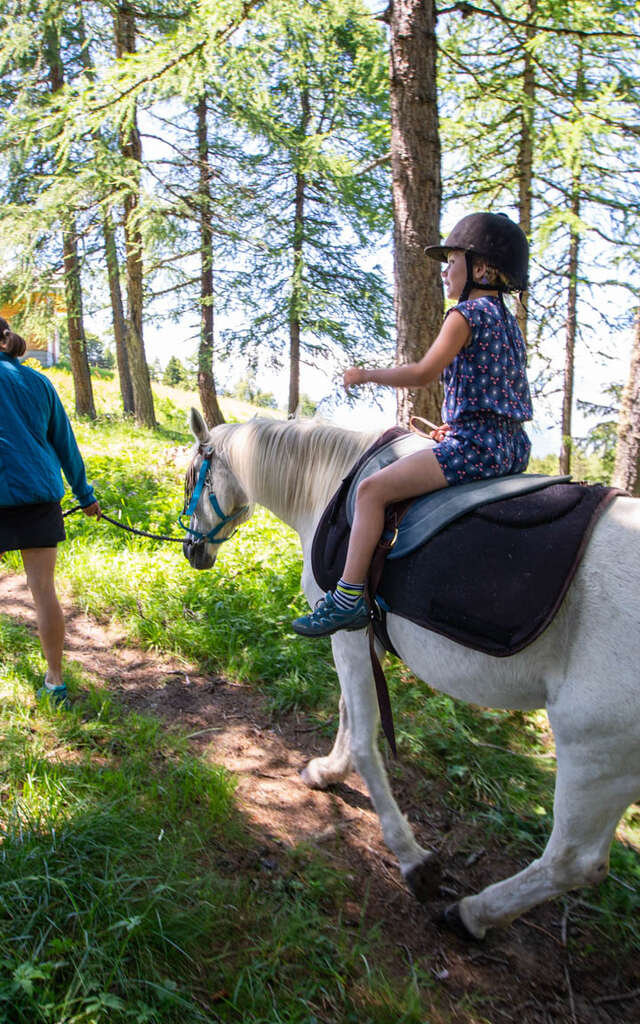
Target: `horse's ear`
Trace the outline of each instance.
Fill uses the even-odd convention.
[[[204,444],[207,442],[209,435],[209,431],[203,418],[199,411],[192,406],[190,413],[190,427],[195,438],[200,444]]]

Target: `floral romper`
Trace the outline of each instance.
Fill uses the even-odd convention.
[[[504,306],[501,297],[485,296],[464,301],[452,308],[465,317],[471,327],[471,338],[443,373],[445,394],[441,417],[451,430],[433,449],[449,485],[485,478],[525,472],[532,445],[521,423],[532,418],[531,400],[526,371],[526,347],[515,317]]]

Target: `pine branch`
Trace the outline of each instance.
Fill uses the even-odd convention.
[[[208,41],[208,37],[203,37],[188,50],[178,55],[151,74],[143,76],[119,94],[100,104],[88,105],[88,113],[94,114],[110,108],[119,103],[127,96],[137,91],[147,84],[157,80],[184,61],[190,59],[202,50]],[[241,17],[236,21],[230,23],[215,32],[214,37],[218,42],[226,41],[230,36],[248,16],[251,10],[261,4],[265,0],[244,0],[242,7]]]
[[[495,0],[489,0],[494,10],[489,10],[479,7],[464,0],[460,0],[452,6],[436,10],[438,16],[450,13],[461,13],[464,18],[476,14],[494,18],[508,25],[523,29],[532,28],[539,32],[548,33],[552,35],[564,35],[582,38],[622,38],[640,40],[640,33],[617,30],[610,30],[592,31],[555,25],[544,25],[534,21],[518,19],[507,15]]]
[[[359,168],[356,168],[354,172],[354,176],[361,176],[384,164],[390,163],[392,157],[391,150],[389,152],[365,165]]]

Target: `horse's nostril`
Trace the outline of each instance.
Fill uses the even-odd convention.
[[[189,539],[183,541],[183,552],[193,569],[202,570],[211,568],[215,562],[215,553],[211,553],[204,540],[195,540]]]

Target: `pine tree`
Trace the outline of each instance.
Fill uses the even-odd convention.
[[[618,426],[615,463],[612,481],[613,485],[619,487],[635,497],[640,497],[640,306],[635,311],[634,332],[628,380],[623,391]]]
[[[74,75],[79,67],[76,28],[62,3],[34,4],[35,10],[15,10],[15,27],[22,29],[13,36],[10,29],[4,58],[6,62],[4,102],[8,104],[1,147],[8,156],[7,195],[13,201],[5,221],[6,244],[20,262],[22,280],[21,289],[28,322],[32,297],[44,294],[49,288],[56,289],[53,279],[61,273],[64,287],[69,351],[74,384],[76,413],[94,418],[96,414],[86,350],[79,245],[78,215],[71,203],[32,209],[48,191],[45,183],[57,177],[72,176],[75,171],[75,153],[55,147],[55,140],[45,134],[34,151],[33,137],[20,138],[18,117],[26,107],[33,122],[41,112],[58,106],[64,93],[66,65]],[[57,249],[59,238],[55,233],[56,226],[61,229],[62,239],[61,251]],[[43,237],[45,231],[50,233],[46,242]]]
[[[140,220],[140,177],[142,161],[142,150],[135,105],[130,110],[127,122],[120,125],[120,151],[130,167],[131,183],[124,194],[124,221],[127,291],[126,341],[128,364],[132,384],[134,401],[134,415],[137,422],[148,427],[156,427],[153,397],[143,339],[143,244]],[[135,15],[128,3],[119,3],[114,10],[114,30],[116,55],[119,59],[126,55],[135,53],[136,41]]]
[[[383,160],[388,150],[388,117],[382,32],[359,0],[312,0],[303,6],[288,0],[263,11],[252,22],[228,72],[226,111],[246,136],[245,146],[250,156],[242,168],[243,198],[243,237],[237,243],[239,272],[227,283],[245,320],[242,328],[226,332],[226,342],[255,358],[269,353],[278,366],[286,344],[289,370],[289,413],[294,415],[300,399],[300,363],[351,359],[389,347],[388,298],[380,268],[369,269],[363,264],[375,238],[381,238],[389,222],[388,185]]]
[[[198,192],[200,243],[200,291],[201,325],[198,352],[198,385],[202,409],[207,425],[211,428],[225,421],[217,399],[213,369],[214,347],[214,294],[213,271],[214,259],[212,213],[211,171],[207,118],[207,101],[204,91],[198,101],[196,108],[199,177]]]
[[[109,198],[109,189],[107,186],[102,197],[101,208],[102,230],[105,260],[108,282],[120,389],[124,414],[133,414],[135,410],[133,387],[130,373],[126,339],[127,329],[122,296],[119,260],[116,233]],[[91,41],[87,35],[83,6],[78,7],[78,22],[81,46],[81,57],[84,70],[90,81],[95,81],[95,69],[91,53]],[[101,130],[94,130],[94,137],[96,145],[96,159],[100,158],[100,149],[110,150],[109,141]]]

